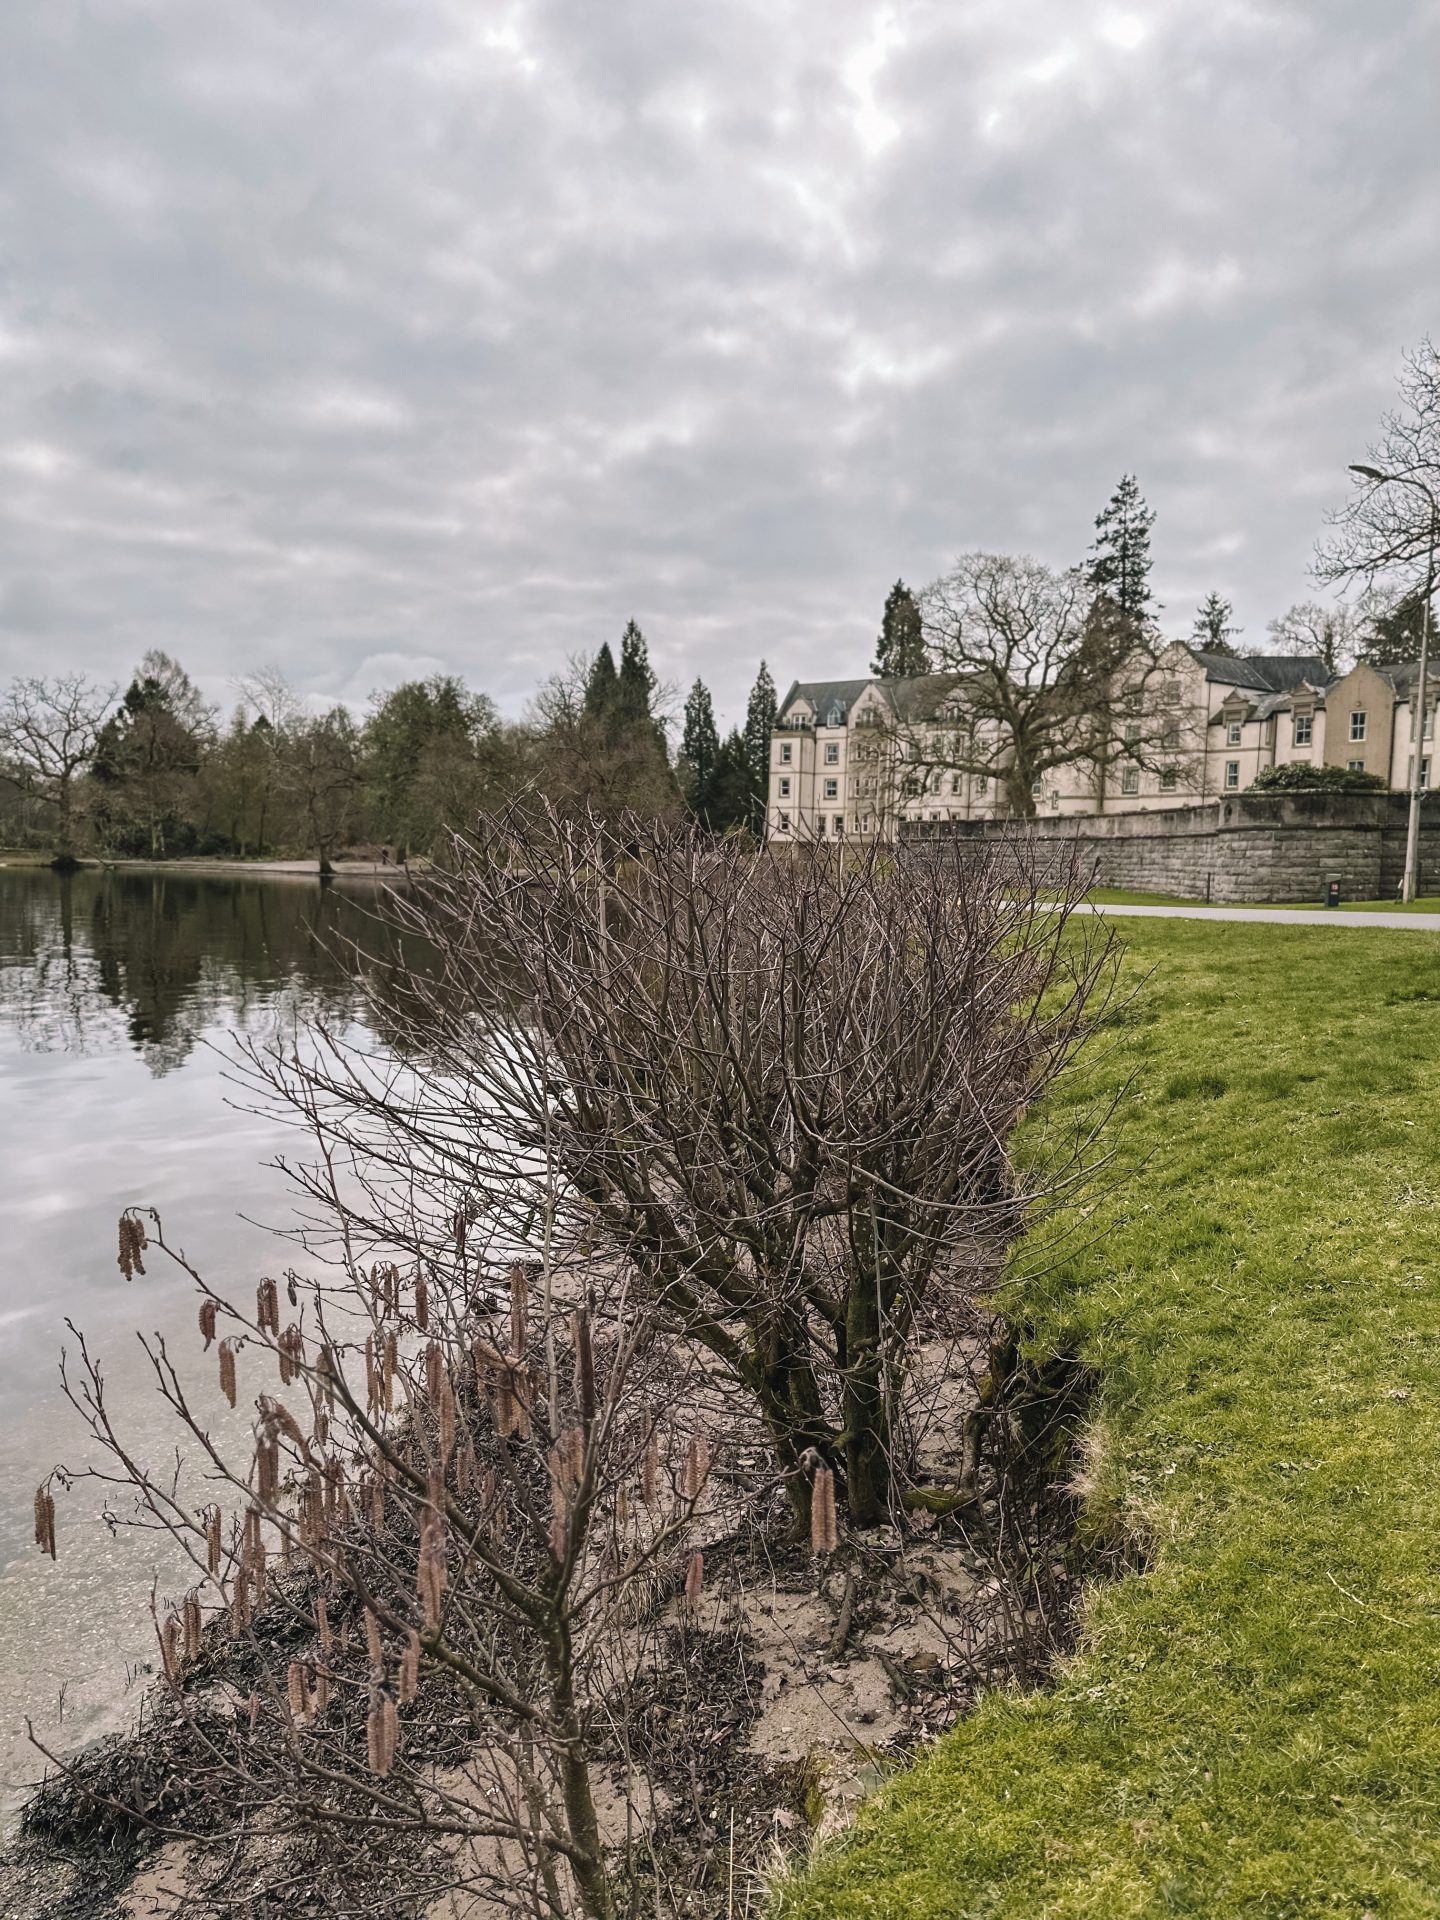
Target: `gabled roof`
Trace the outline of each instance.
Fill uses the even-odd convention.
[[[863,692],[875,682],[869,679],[794,682],[779,708],[779,716],[783,718],[797,700],[804,698],[822,724],[832,707],[838,704],[847,718],[850,708]]]
[[[1418,661],[1382,666],[1375,666],[1371,669],[1388,683],[1400,700],[1411,700],[1414,696],[1419,666]],[[1440,679],[1440,663],[1432,660],[1427,668],[1427,702],[1435,696]]]
[[[962,676],[952,673],[936,673],[899,679],[872,678],[793,683],[779,707],[777,716],[783,719],[797,701],[803,699],[813,711],[819,724],[827,724],[827,715],[838,705],[847,723],[851,709],[867,690],[875,688],[899,720],[933,719],[944,700],[962,683]]]
[[[1304,682],[1324,688],[1334,677],[1319,656],[1291,655],[1262,655],[1235,657],[1203,651],[1192,647],[1190,652],[1204,670],[1208,681],[1242,688],[1259,693],[1277,693],[1289,691]]]

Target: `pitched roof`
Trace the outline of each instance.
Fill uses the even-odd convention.
[[[959,685],[963,676],[953,673],[934,673],[909,678],[883,679],[877,676],[861,679],[793,683],[777,711],[782,719],[797,700],[805,699],[822,725],[831,709],[838,705],[847,722],[851,707],[868,688],[877,688],[899,720],[914,720],[932,718],[942,701]]]
[[[1259,655],[1236,657],[1208,652],[1191,647],[1192,655],[1205,671],[1207,680],[1243,688],[1260,693],[1279,693],[1291,690],[1304,682],[1324,688],[1334,677],[1319,656],[1291,655]]]
[[[794,682],[779,707],[779,716],[783,717],[797,700],[804,698],[818,717],[826,715],[834,705],[839,704],[847,718],[849,709],[858,698],[873,682],[869,679]]]
[[[1420,664],[1416,661],[1372,667],[1391,686],[1399,699],[1408,700],[1413,698]],[[1427,667],[1427,701],[1435,696],[1440,678],[1440,664],[1432,660]]]

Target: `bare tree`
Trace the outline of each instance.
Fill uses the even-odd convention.
[[[1266,625],[1275,650],[1283,654],[1316,656],[1323,661],[1328,674],[1335,676],[1345,672],[1352,663],[1357,650],[1365,616],[1362,607],[1341,602],[1329,606],[1316,602],[1298,602]]]
[[[611,1920],[627,1858],[626,1836],[644,1832],[660,1792],[621,1726],[640,1671],[663,1657],[653,1601],[680,1583],[693,1606],[705,1580],[696,1523],[723,1534],[736,1496],[712,1470],[719,1396],[631,1306],[623,1273],[583,1256],[538,1267],[498,1261],[476,1218],[457,1211],[441,1261],[358,1263],[338,1181],[328,1195],[345,1244],[332,1274],[312,1282],[261,1280],[252,1310],[214,1292],[150,1211],[122,1217],[119,1258],[128,1278],[162,1255],[190,1276],[217,1399],[258,1392],[249,1444],[227,1445],[163,1339],[145,1340],[159,1392],[190,1450],[182,1471],[149,1471],[113,1424],[102,1371],[82,1338],[64,1384],[99,1447],[100,1464],[59,1480],[98,1482],[115,1500],[114,1518],[168,1534],[193,1568],[189,1589],[154,1611],[173,1765],[183,1777],[160,1828],[172,1838],[261,1829],[268,1845],[329,1829],[338,1839],[331,1870],[400,1880],[408,1897],[462,1890],[529,1914]],[[53,1556],[57,1543],[52,1482],[36,1492],[37,1543]],[[258,1889],[247,1873],[243,1890],[210,1894],[206,1910],[250,1912]],[[602,1774],[620,1764],[622,1816],[603,1815]]]
[[[303,816],[310,845],[314,848],[322,877],[331,873],[334,852],[353,828],[361,799],[363,782],[358,731],[348,710],[339,705],[327,713],[291,726],[280,738],[279,783]]]
[[[82,673],[71,673],[49,678],[30,677],[13,680],[0,703],[0,749],[10,776],[28,795],[42,799],[56,810],[56,860],[64,865],[73,861],[75,846],[75,783],[93,759],[99,734],[116,700],[116,689],[99,686]]]
[[[1107,769],[1116,762],[1139,766],[1182,765],[1173,716],[1157,721],[1144,696],[1157,669],[1159,640],[1147,626],[1092,591],[1079,570],[1058,574],[1029,558],[971,552],[922,595],[926,642],[936,672],[914,694],[892,730],[900,780],[914,783],[944,769],[996,779],[1012,816],[1032,816],[1044,779],[1062,769],[1076,769],[1103,787]]]
[[[1440,495],[1440,352],[1428,337],[1405,355],[1398,384],[1399,404],[1383,416],[1380,433],[1369,448],[1367,461],[1352,468],[1357,480],[1348,503],[1331,516],[1329,533],[1317,546],[1315,574],[1324,582],[1388,586],[1394,594],[1422,585],[1432,573],[1438,499]]]

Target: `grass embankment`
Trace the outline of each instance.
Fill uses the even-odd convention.
[[[1090,1088],[1135,1071],[1139,1087],[1116,1131],[1133,1182],[1101,1203],[1103,1239],[1024,1291],[1044,1339],[1082,1353],[1100,1373],[1087,1521],[1142,1544],[1149,1568],[1089,1595],[1082,1644],[1049,1693],[992,1696],[919,1767],[891,1784],[863,1814],[857,1835],[779,1898],[785,1920],[1176,1916],[1401,1920],[1440,1914],[1440,946],[1427,934],[1127,921],[1130,968],[1156,973],[1115,1033],[1114,1055],[1089,1067]]]
[[[1203,901],[1198,898],[1124,889],[1092,888],[1085,897],[1096,905],[1212,905],[1218,909],[1229,903]],[[1415,899],[1409,903],[1391,899],[1377,901],[1343,900],[1334,911],[1397,912],[1440,912],[1440,896]],[[1266,903],[1245,903],[1304,911],[1326,908],[1325,899],[1319,898],[1310,901]]]

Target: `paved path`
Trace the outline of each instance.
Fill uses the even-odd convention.
[[[1264,923],[1278,925],[1425,931],[1440,935],[1440,913],[1352,911],[1337,909],[1303,909],[1207,906],[1203,904],[1150,905],[1089,904],[1081,910],[1106,915]]]

